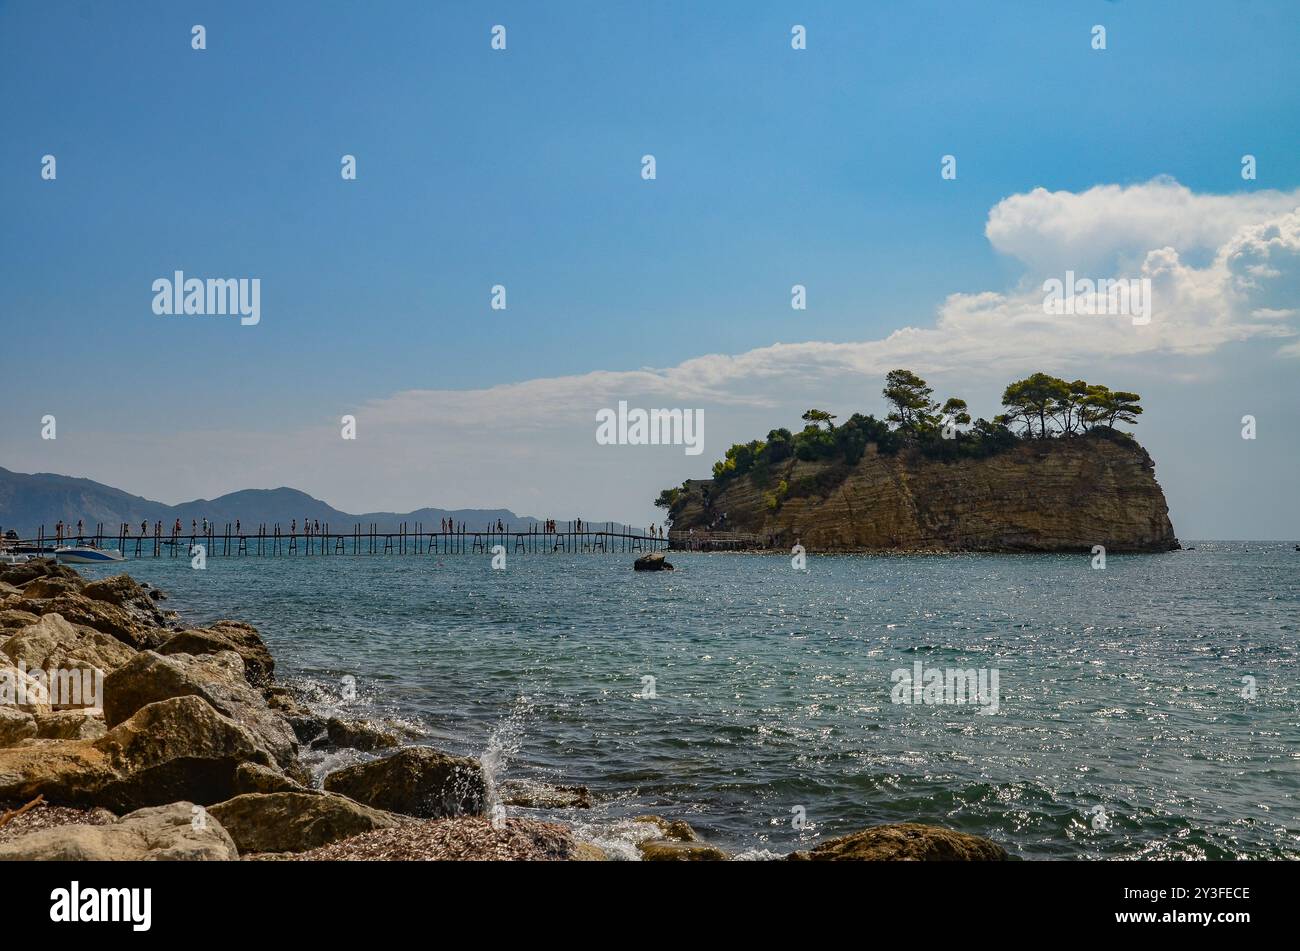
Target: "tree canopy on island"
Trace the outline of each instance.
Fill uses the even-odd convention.
[[[1004,412],[989,420],[981,418],[973,422],[966,401],[953,396],[939,405],[929,384],[913,371],[899,368],[888,373],[882,394],[891,408],[883,420],[856,412],[838,427],[833,423],[837,417],[821,409],[810,409],[801,416],[806,426],[796,434],[785,428],[770,430],[766,439],[733,445],[713,467],[714,482],[723,483],[748,473],[766,485],[773,466],[794,459],[806,461],[825,460],[854,466],[872,444],[886,456],[911,447],[933,457],[949,459],[986,457],[1014,446],[1019,440],[1081,437],[1096,429],[1116,433],[1118,424],[1134,425],[1143,411],[1138,394],[1078,380],[1068,382],[1040,371],[1006,386],[1002,399]],[[664,490],[654,504],[671,510],[681,496],[681,488]],[[789,489],[782,480],[773,505]]]

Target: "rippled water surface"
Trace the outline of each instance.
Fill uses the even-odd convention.
[[[628,817],[650,812],[690,821],[707,839],[738,852],[782,853],[874,823],[919,819],[987,835],[1024,858],[1300,857],[1300,691],[1300,554],[1289,544],[1203,542],[1183,553],[1109,557],[1105,570],[1092,570],[1089,556],[809,557],[807,573],[794,571],[787,556],[672,554],[673,574],[633,573],[628,555],[517,555],[499,572],[481,555],[210,558],[203,572],[181,559],[131,562],[130,573],[166,588],[170,606],[197,622],[230,616],[256,623],[274,651],[282,680],[319,684],[330,697],[346,675],[357,679],[356,715],[400,717],[420,727],[423,742],[483,757],[500,779],[523,778],[588,785],[598,801],[592,811],[554,814],[602,841],[613,842]],[[999,710],[988,716],[972,705],[891,703],[892,671],[930,667],[998,670]]]

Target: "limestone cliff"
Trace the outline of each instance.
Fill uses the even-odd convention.
[[[1136,441],[1121,435],[1090,436],[1070,439],[1029,439],[994,455],[951,462],[930,458],[915,448],[884,456],[871,445],[856,465],[788,460],[759,477],[748,473],[716,487],[712,479],[686,482],[671,510],[673,534],[714,530],[755,534],[760,543],[787,549],[798,541],[811,551],[897,550],[926,551],[1080,552],[1101,544],[1110,552],[1148,552],[1178,549],[1163,491],[1155,479],[1153,460]]]

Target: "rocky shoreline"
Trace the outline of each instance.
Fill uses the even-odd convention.
[[[194,628],[161,606],[164,593],[124,575],[89,582],[66,566],[40,560],[0,568],[0,860],[601,860],[612,857],[562,824],[508,814],[507,808],[590,808],[591,795],[584,787],[557,787],[515,782],[496,788],[478,760],[404,742],[397,733],[368,722],[321,715],[275,677],[275,661],[255,627],[234,620]],[[1000,860],[1009,857],[1002,847],[984,838],[917,823],[870,828],[785,857],[790,860]],[[645,816],[635,819],[638,859],[666,861],[724,860],[732,857],[704,840],[687,823]],[[315,781],[302,755],[317,750],[354,750],[360,759]]]

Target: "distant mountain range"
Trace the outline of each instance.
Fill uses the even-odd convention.
[[[424,508],[408,513],[380,512],[347,514],[301,491],[290,488],[240,490],[208,501],[203,499],[172,505],[152,501],[91,480],[47,473],[21,474],[0,467],[0,530],[16,529],[22,538],[34,537],[40,525],[51,535],[58,520],[74,526],[80,518],[88,531],[101,521],[106,531],[115,535],[121,523],[125,522],[137,532],[142,521],[162,521],[166,529],[178,518],[188,533],[192,520],[201,523],[204,518],[222,528],[238,519],[245,530],[254,529],[260,523],[279,523],[286,532],[293,519],[301,526],[306,519],[328,523],[333,531],[345,531],[359,521],[364,527],[377,522],[379,531],[394,530],[404,521],[412,531],[418,521],[425,532],[438,530],[441,518],[450,518],[472,530],[481,530],[499,520],[513,528],[525,528],[540,521],[530,516],[520,516],[507,509],[452,509]]]

